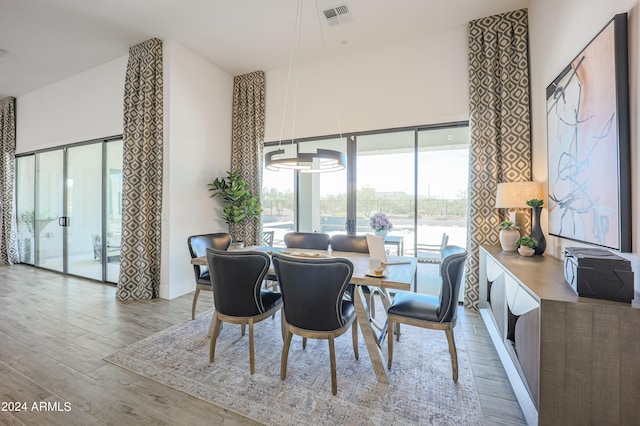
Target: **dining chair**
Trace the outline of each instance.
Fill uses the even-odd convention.
[[[271,230],[272,231],[264,231],[262,232],[262,236],[260,244],[262,246],[268,247],[272,247],[274,242],[274,237],[275,231]]]
[[[348,287],[354,268],[352,262],[343,258],[322,258],[318,259],[298,258],[278,253],[272,255],[274,268],[279,281],[283,299],[284,335],[281,364],[281,381],[286,378],[288,354],[293,334],[308,338],[328,340],[329,345],[332,391],[333,395],[337,395],[337,378],[334,339],[342,335],[351,327],[352,331],[352,341],[356,360],[358,359],[357,324],[353,301],[343,299],[344,294]]]
[[[468,252],[463,248],[456,246],[446,246],[443,251],[443,257],[440,267],[440,271],[442,278],[442,286],[439,296],[428,295],[405,291],[397,291],[392,304],[387,311],[388,369],[391,369],[393,352],[393,340],[394,324],[403,324],[445,331],[448,342],[452,365],[453,379],[456,383],[458,379],[458,362],[453,330],[456,324],[458,297],[462,281],[464,265]],[[400,337],[399,327],[396,331],[398,342]]]
[[[206,248],[214,248],[220,250],[228,250],[231,243],[231,236],[226,233],[214,233],[210,234],[196,235],[188,237],[188,245],[190,253],[192,259],[198,257],[202,257],[206,256]],[[210,279],[210,275],[208,266],[202,265],[193,265],[196,284],[196,288],[192,305],[192,321],[195,317],[195,313],[197,301],[201,290],[211,291],[212,287]]]
[[[442,252],[444,248],[448,245],[448,241],[449,237],[446,233],[442,233],[442,238],[440,244],[417,244],[417,252],[416,256],[419,262],[423,263],[427,263],[440,264],[442,259]]]
[[[313,249],[320,250],[326,250],[329,248],[330,240],[330,236],[325,233],[297,232],[290,232],[284,235],[284,243],[287,248]]]
[[[330,244],[332,251],[352,252],[361,253],[369,253],[369,251],[366,236],[361,235],[333,234],[330,239]],[[376,291],[368,286],[361,286],[361,287],[365,296],[369,313],[371,317],[375,317],[375,305],[373,297]],[[348,293],[353,299],[355,291],[355,284],[350,284]]]
[[[211,278],[215,303],[215,309],[213,319],[213,329],[210,345],[210,363],[214,362],[216,344],[222,322],[244,325],[248,324],[249,334],[250,373],[254,374],[255,370],[254,347],[254,324],[274,315],[282,306],[282,294],[261,288],[262,282],[270,267],[270,257],[265,253],[254,251],[224,251],[208,248],[206,252]]]
[[[417,244],[416,249],[416,256],[419,263],[440,264],[443,257],[443,250],[448,244],[449,236],[445,233],[442,234],[441,244]],[[438,274],[440,274],[440,268],[438,268]],[[417,292],[417,287],[413,289]]]

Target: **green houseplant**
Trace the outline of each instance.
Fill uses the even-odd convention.
[[[223,206],[223,219],[229,226],[229,231],[234,241],[237,241],[236,236],[236,226],[245,220],[249,218],[259,217],[262,211],[259,199],[252,194],[247,183],[240,176],[240,172],[236,170],[234,171],[227,171],[227,176],[216,178],[213,182],[208,184],[209,190],[213,192],[210,196],[212,198],[219,196],[222,200]]]
[[[515,241],[518,246],[518,252],[523,256],[531,256],[535,253],[535,249],[539,243],[537,239],[530,236],[522,236]]]

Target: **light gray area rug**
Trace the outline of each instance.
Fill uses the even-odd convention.
[[[188,322],[171,327],[112,354],[105,360],[148,378],[262,423],[272,425],[467,425],[484,424],[482,413],[462,331],[458,325],[455,330],[459,361],[459,382],[453,383],[445,332],[402,326],[401,342],[394,342],[394,361],[387,385],[377,383],[364,342],[359,334],[359,361],[354,358],[350,330],[336,340],[338,394],[334,397],[331,392],[330,365],[327,340],[310,340],[303,351],[301,338],[295,335],[291,345],[286,380],[280,381],[280,361],[282,345],[279,314],[255,325],[255,344],[256,372],[252,376],[249,371],[248,334],[241,338],[239,325],[224,324],[217,342],[215,363],[209,364],[209,339],[207,335],[212,314],[211,310]],[[386,356],[386,340],[383,348]]]

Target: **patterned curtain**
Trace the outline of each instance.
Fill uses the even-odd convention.
[[[2,157],[0,160],[0,189],[1,193],[0,204],[0,264],[7,264],[11,265],[19,261],[17,239],[17,228],[15,214],[14,174],[15,168],[16,134],[15,97],[8,97],[0,100],[0,150]]]
[[[161,239],[162,172],[163,158],[163,91],[162,40],[152,39],[130,48],[126,74],[124,100],[122,226],[120,274],[116,294],[118,300],[135,300],[158,298],[160,281]]]
[[[262,183],[263,148],[265,125],[265,75],[262,70],[234,77],[232,140],[232,153],[231,164],[232,170],[240,170],[240,176],[249,184],[253,195],[260,198]],[[245,245],[259,244],[261,240],[261,217],[247,220],[236,226],[234,238],[245,241]]]
[[[501,182],[531,181],[530,104],[530,85],[529,78],[527,9],[470,21],[469,29],[470,129],[471,133],[468,238],[470,256],[466,266],[466,280],[465,307],[477,310],[479,302],[479,246],[483,244],[498,244],[499,238],[496,228],[502,219],[498,210],[494,208],[497,184]]]

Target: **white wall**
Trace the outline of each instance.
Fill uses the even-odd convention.
[[[461,27],[423,37],[303,64],[294,67],[290,81],[284,129],[281,133],[285,94],[287,90],[287,68],[266,72],[266,118],[265,141],[295,138],[369,130],[468,120],[467,27]],[[292,125],[293,107],[296,102],[295,130]]]
[[[124,56],[97,67],[19,97],[16,102],[16,124],[17,140],[16,153],[22,153],[72,143],[116,135],[122,133],[124,80],[128,55]]]
[[[629,12],[630,106],[631,112],[632,211],[633,251],[637,253],[640,231],[638,216],[638,166],[640,161],[638,126],[640,116],[638,108],[638,63],[640,56],[640,25],[638,0],[546,0],[532,0],[529,9],[532,109],[533,169],[533,180],[547,183],[548,178],[547,163],[546,118],[546,88],[562,70],[593,38],[610,20],[616,13]],[[563,247],[580,245],[571,241],[550,236],[548,240],[548,253],[560,258]],[[548,230],[547,211],[543,209],[542,225],[544,230]]]
[[[190,235],[215,232],[227,232],[228,228],[217,210],[218,202],[210,199],[207,184],[216,177],[224,175],[230,166],[231,152],[231,129],[233,78],[177,42],[170,40],[163,43],[164,82],[165,142],[163,193],[162,246],[162,272],[160,298],[173,298],[195,290],[195,283],[186,240]]]

